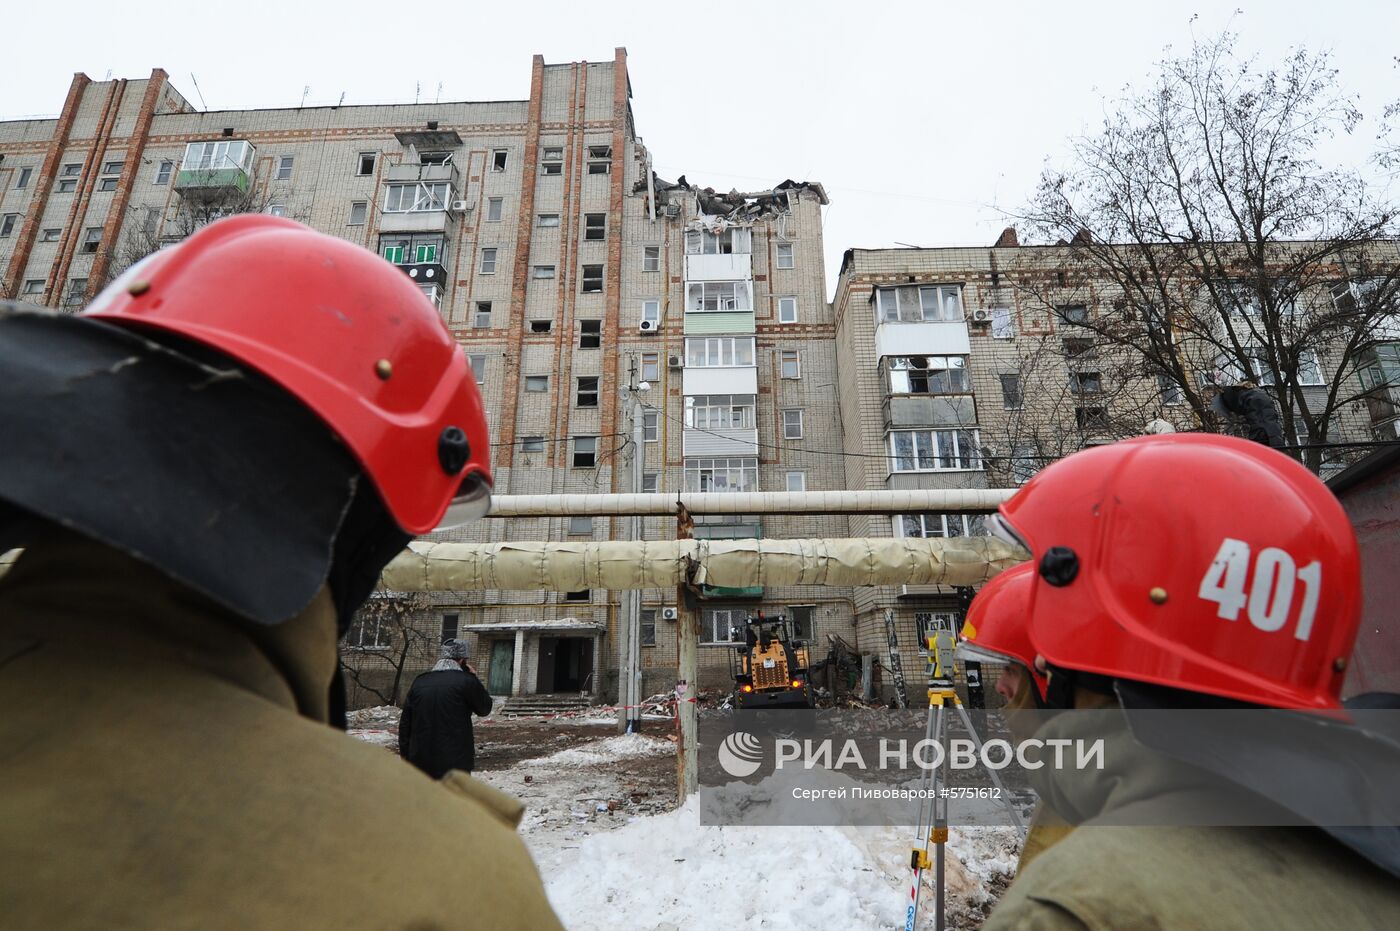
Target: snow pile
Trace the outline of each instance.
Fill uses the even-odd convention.
[[[570,931],[625,928],[691,927],[792,929],[902,927],[906,899],[838,827],[724,827],[700,825],[696,798],[677,811],[642,819],[614,831],[586,836],[566,860],[544,871],[550,901]]]
[[[588,743],[580,747],[570,748],[536,761],[534,765],[544,767],[581,765],[585,766],[602,765],[616,760],[675,753],[675,744],[667,740],[638,734],[623,734]]]

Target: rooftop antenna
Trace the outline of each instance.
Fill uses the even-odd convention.
[[[420,102],[421,90],[421,82],[415,82],[415,104],[418,104]]]
[[[439,102],[440,100],[441,91],[443,87],[443,83],[439,82],[437,86],[435,97],[435,104]]]
[[[104,76],[104,81],[110,81],[112,76],[113,71],[109,68],[106,73],[105,78]]]
[[[346,95],[346,91],[342,91],[342,92],[338,101],[337,106],[338,107],[342,105]]]
[[[304,107],[307,98],[309,94],[311,89],[311,85],[305,85],[303,90],[303,94],[301,100],[300,107]]]
[[[200,99],[204,112],[208,111],[207,104],[202,95],[202,91],[199,87],[193,71],[190,74],[192,84],[193,84]]]

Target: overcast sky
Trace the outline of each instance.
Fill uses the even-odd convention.
[[[1099,122],[1104,98],[1145,79],[1165,45],[1188,46],[1193,32],[1210,35],[1229,25],[1241,34],[1241,46],[1273,61],[1299,42],[1332,50],[1344,85],[1357,93],[1367,118],[1354,138],[1330,146],[1328,155],[1342,162],[1366,157],[1383,104],[1400,96],[1400,1],[1358,0],[1239,2],[974,2],[707,2],[690,4],[496,0],[488,3],[385,3],[379,0],[190,3],[74,0],[12,4],[0,17],[0,34],[6,34],[6,78],[0,85],[0,118],[57,113],[73,73],[138,79],[163,66],[186,98],[213,109],[296,106],[308,86],[307,103],[365,103],[526,98],[532,53],[554,62],[610,60],[618,44],[628,49],[637,126],[661,175],[725,189],[763,190],[787,178],[821,181],[832,199],[825,220],[827,280],[833,282],[845,247],[989,244],[1032,190],[1043,164],[1062,157],[1067,136]]]

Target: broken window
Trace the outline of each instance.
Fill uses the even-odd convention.
[[[1100,372],[1073,372],[1070,384],[1072,393],[1080,395],[1087,394],[1096,394],[1102,392],[1102,378]]]
[[[571,464],[573,468],[593,468],[597,461],[597,436],[575,436],[573,440],[573,450]]]
[[[6,238],[11,235],[20,215],[16,213],[10,213],[0,216],[0,238]]]
[[[991,334],[994,339],[1011,339],[1015,337],[1015,333],[1011,309],[1004,307],[991,308]]]
[[[588,174],[593,175],[609,174],[613,149],[610,145],[596,146],[588,146]]]
[[[596,349],[601,347],[601,320],[580,320],[579,349]]]
[[[1093,338],[1077,337],[1066,337],[1062,341],[1065,356],[1069,358],[1092,358],[1096,356]]]
[[[492,154],[492,168],[493,172],[503,172],[507,169],[508,154],[508,150],[504,149],[495,149]]]
[[[81,251],[86,254],[93,254],[97,252],[99,247],[102,234],[102,227],[93,227],[86,229],[82,244]]]
[[[472,324],[474,328],[489,328],[491,324],[491,318],[492,302],[488,301],[477,301],[475,307],[475,311]]]
[[[362,152],[358,154],[357,165],[357,175],[364,176],[372,175],[374,173],[377,154],[374,152]]]
[[[45,279],[29,279],[24,282],[22,293],[26,295],[33,295],[42,293],[44,289],[45,283]]]
[[[1106,409],[1102,407],[1075,407],[1075,413],[1076,423],[1080,430],[1087,432],[1106,432],[1109,428],[1109,422]]]
[[[1158,374],[1156,378],[1161,403],[1165,405],[1183,404],[1184,398],[1182,387],[1172,375]]]
[[[643,272],[656,272],[660,270],[660,246],[645,246],[643,250]]]
[[[563,146],[548,146],[543,148],[541,159],[541,166],[543,175],[562,175],[563,161]]]
[[[589,590],[574,591],[566,592],[564,598],[565,602],[589,602],[591,599],[591,594]]]
[[[1020,374],[1000,374],[999,378],[1003,397],[1003,407],[1007,410],[1013,410],[1022,409],[1023,403]]]
[[[1073,305],[1064,305],[1057,308],[1057,314],[1063,322],[1071,324],[1086,324],[1089,318],[1088,306],[1080,304]]]
[[[603,265],[583,265],[581,293],[601,293],[603,289]]]
[[[451,185],[447,182],[415,182],[402,184],[391,184],[387,186],[384,209],[385,213],[400,213],[442,211],[447,209],[451,196]]]
[[[889,434],[890,471],[894,472],[927,471],[982,468],[978,430],[915,430],[911,431],[894,431]]]
[[[589,241],[600,241],[606,238],[606,213],[590,213],[585,215],[585,225],[584,240]]]
[[[891,394],[930,394],[963,393],[970,391],[966,367],[967,356],[915,356],[911,357],[891,357],[888,361]]]
[[[548,319],[536,319],[529,321],[530,332],[536,334],[546,334],[552,331],[552,321]]]
[[[577,386],[576,403],[578,407],[597,407],[599,399],[599,377],[595,376],[578,377]]]
[[[69,282],[69,288],[64,302],[65,306],[80,306],[85,302],[88,285],[88,278],[72,278]]]
[[[24,167],[19,169],[19,173],[15,187],[16,190],[25,189],[28,185],[33,173],[33,167]]]
[[[686,233],[686,254],[746,254],[752,251],[751,229],[744,227],[730,227],[718,233],[714,233],[707,230],[691,230]]]

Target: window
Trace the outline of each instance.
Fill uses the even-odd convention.
[[[507,169],[508,155],[508,150],[502,149],[495,149],[492,154],[492,172],[503,172]]]
[[[145,235],[155,237],[157,230],[161,217],[162,210],[158,207],[148,207],[146,210],[142,228]]]
[[[752,309],[750,285],[747,281],[725,281],[723,282],[692,282],[688,284],[686,310],[692,312],[746,311]]]
[[[493,247],[487,247],[481,249],[480,263],[479,270],[481,274],[494,274],[496,269],[497,255],[497,249]]]
[[[660,300],[644,300],[642,303],[642,320],[659,324],[660,312]]]
[[[115,191],[117,188],[119,177],[104,177],[100,179],[98,186],[98,191],[103,192],[108,192]]]
[[[267,205],[266,214],[274,216],[285,216],[286,209],[284,204],[275,203]]]
[[[367,209],[368,205],[366,201],[353,201],[351,205],[349,220],[348,225],[356,226],[365,224],[367,216]]]
[[[1156,379],[1161,403],[1165,405],[1183,404],[1184,398],[1182,387],[1173,376],[1162,374],[1157,374]]]
[[[543,175],[562,175],[563,147],[544,147],[541,162]]]
[[[98,250],[102,235],[102,227],[92,227],[86,229],[81,247],[82,254],[95,254]]]
[[[601,347],[601,320],[580,320],[579,349],[596,349]]]
[[[538,319],[529,321],[530,332],[534,334],[546,334],[552,331],[552,321],[547,319]]]
[[[448,152],[424,152],[419,154],[419,165],[448,165],[451,161],[452,153]]]
[[[489,328],[491,324],[491,314],[492,304],[489,300],[476,302],[472,326],[475,328]]]
[[[488,207],[486,220],[489,222],[498,222],[502,219],[503,203],[503,198],[499,197],[488,198]]]
[[[888,366],[891,393],[906,394],[931,394],[964,393],[970,391],[966,367],[967,356],[914,356],[914,357],[889,357]]]
[[[893,518],[895,536],[917,538],[947,538],[977,536],[984,536],[988,534],[983,515],[960,513],[931,513],[927,514],[897,515]]]
[[[553,279],[556,275],[556,267],[553,265],[534,265],[532,271],[532,277],[536,279]]]
[[[1261,387],[1273,386],[1275,382],[1274,373],[1269,365],[1267,348],[1260,346],[1246,346],[1242,348],[1249,363],[1250,372],[1247,374]],[[1324,384],[1317,356],[1313,350],[1304,349],[1298,353],[1297,381],[1300,386],[1319,386]],[[1228,379],[1238,381],[1246,377],[1234,359],[1222,357],[1217,360],[1217,369]]]
[[[748,492],[757,490],[757,458],[705,458],[701,459],[686,459],[684,465],[685,487],[688,492]]]
[[[792,244],[788,243],[780,243],[776,245],[776,258],[777,268],[782,269],[790,269],[794,268],[794,257]]]
[[[958,627],[959,617],[956,612],[915,612],[914,616],[916,625],[919,631],[920,653],[926,653],[928,640],[942,630],[957,631]]]
[[[1094,358],[1096,354],[1093,338],[1072,337],[1061,340],[1066,358]]]
[[[521,439],[521,448],[523,452],[543,452],[545,448],[545,441],[543,436],[528,436]]]
[[[551,228],[560,226],[560,218],[559,214],[553,213],[537,214],[537,226],[543,228]]]
[[[375,152],[360,152],[357,158],[357,175],[362,176],[372,175],[374,173],[377,155]]]
[[[656,647],[656,609],[644,609],[640,610],[640,638],[639,645],[643,647]]]
[[[610,145],[594,145],[588,147],[588,174],[593,175],[609,174],[610,170],[610,165],[612,154],[612,149]]]
[[[590,590],[584,590],[567,592],[564,597],[564,601],[569,602],[589,602],[591,598]]]
[[[784,439],[801,439],[803,435],[803,409],[786,409],[781,411],[782,421],[782,431]]]
[[[578,436],[573,438],[573,451],[571,465],[575,468],[593,468],[597,461],[597,436]]]
[[[755,395],[692,395],[685,398],[684,422],[686,427],[704,430],[741,430],[755,429]]]
[[[642,381],[653,383],[659,381],[659,353],[653,352],[641,353],[640,360],[640,377]]]
[[[788,324],[797,322],[797,302],[795,297],[781,297],[778,301],[778,322]]]
[[[974,430],[921,430],[917,431],[893,431],[889,435],[890,471],[895,472],[926,471],[982,468],[980,457],[978,432]]]
[[[702,636],[705,643],[722,644],[743,642],[748,610],[743,608],[706,608],[702,616]]]
[[[603,289],[603,265],[584,265],[582,279],[582,293],[601,293]]]
[[[10,213],[0,216],[0,238],[6,238],[11,236],[20,214],[14,213]]]
[[[1018,484],[1024,484],[1038,471],[1039,465],[1038,449],[1030,445],[1016,445],[1012,447],[1011,466],[1012,479]]]
[[[547,392],[549,375],[527,375],[525,378],[525,390],[528,392]]]
[[[20,169],[15,187],[17,190],[26,188],[32,176],[33,171],[33,167],[25,167]]]
[[[443,643],[457,638],[459,627],[459,615],[455,613],[445,613],[442,618],[441,633],[441,639]]]
[[[81,171],[82,163],[69,163],[62,166],[60,177],[77,177]]]
[[[1013,339],[1015,335],[1011,309],[1004,307],[991,308],[991,334],[994,339]]]
[[[294,161],[294,156],[280,156],[276,171],[275,180],[290,180],[292,176]]]
[[[786,379],[800,379],[800,355],[798,350],[780,350],[780,377]]]
[[[1259,292],[1254,282],[1250,281],[1235,280],[1221,283],[1219,287],[1227,309],[1240,316],[1260,316]],[[1294,309],[1292,300],[1279,293],[1282,288],[1288,284],[1286,279],[1275,280],[1264,285],[1275,300],[1279,313],[1292,313]]]
[[[660,269],[660,246],[645,246],[643,249],[643,272],[658,272]]]
[[[713,233],[707,230],[693,230],[686,232],[686,254],[746,254],[752,252],[752,240],[751,229],[744,227],[730,227],[718,233]]]
[[[686,353],[686,365],[697,367],[718,367],[751,366],[755,364],[754,337],[708,337],[685,339]]]
[[[598,407],[600,378],[596,376],[578,377],[577,384],[576,403],[578,407]]]
[[[643,429],[644,441],[650,443],[659,441],[659,411],[653,410],[645,410],[643,413]]]
[[[1102,393],[1102,378],[1100,372],[1071,372],[1070,377],[1070,388],[1072,393],[1078,395]]]
[[[88,278],[74,278],[69,280],[69,287],[64,302],[65,306],[81,306],[84,302],[86,298],[88,283]]]
[[[877,322],[903,322],[958,321],[963,319],[960,285],[928,286],[911,285],[894,288],[880,288],[876,290]]]
[[[62,232],[61,228],[46,228],[42,230],[41,237],[41,242],[54,242],[58,240]]]
[[[1081,431],[1092,433],[1107,431],[1110,427],[1106,409],[1102,407],[1075,407],[1076,424]]]
[[[1400,386],[1400,343],[1392,342],[1378,343],[1358,355],[1357,366],[1358,374],[1362,388],[1368,392]]]
[[[600,241],[606,238],[606,214],[600,213],[585,214],[585,223],[584,240],[589,241]]]
[[[40,294],[44,291],[45,279],[31,279],[25,281],[23,287],[23,294],[28,295],[33,295]]]
[[[592,516],[571,516],[568,521],[568,526],[567,533],[571,535],[590,535],[593,533]]]
[[[417,182],[409,184],[391,184],[387,186],[384,209],[385,213],[405,213],[443,211],[447,209],[451,196],[451,185],[447,182]]]
[[[381,253],[385,260],[393,264],[404,264],[407,247],[407,240],[400,242],[394,242],[391,244],[383,244],[381,248]]]
[[[642,493],[657,493],[659,485],[659,472],[643,472]]]
[[[1344,314],[1369,313],[1375,310],[1384,298],[1382,294],[1387,279],[1379,277],[1367,277],[1338,282],[1329,288],[1332,301],[1337,310]]]
[[[1023,407],[1023,399],[1020,374],[1002,374],[998,376],[1003,397],[1003,408],[1007,410],[1017,410]]]
[[[381,619],[377,616],[357,612],[354,616],[344,639],[346,646],[357,649],[369,649],[390,647],[392,642],[392,628],[386,624],[381,624]]]
[[[816,607],[812,605],[801,605],[788,607],[788,617],[791,623],[794,638],[799,641],[809,641],[813,639],[813,621]]]
[[[182,166],[183,171],[215,171],[239,169],[246,173],[251,171],[255,148],[245,140],[220,139],[222,140],[191,143],[187,145]]]
[[[164,185],[168,184],[175,168],[173,160],[163,160],[158,163],[157,170],[153,179],[153,185]]]
[[[1056,308],[1057,316],[1065,323],[1081,325],[1087,323],[1089,318],[1088,307],[1085,305],[1064,305]]]
[[[470,366],[472,370],[478,385],[483,385],[485,381],[487,358],[486,354],[473,354],[468,356]]]
[[[805,485],[805,471],[788,471],[786,474],[786,491],[791,492],[803,492],[806,490]]]
[[[60,179],[57,188],[57,193],[73,193],[76,189],[76,179]]]

